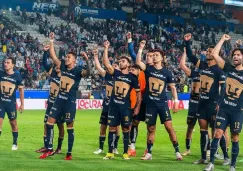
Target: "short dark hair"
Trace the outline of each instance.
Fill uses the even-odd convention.
[[[16,62],[15,58],[11,57],[7,57],[6,60],[11,60],[12,64],[14,64],[15,66]]]
[[[136,64],[132,64],[131,67],[131,68],[140,69],[140,66]]]
[[[119,62],[117,61],[116,61],[112,64],[115,64],[119,66]]]
[[[68,54],[70,54],[74,56],[76,58],[77,58],[77,54],[76,53],[71,51],[72,52],[68,52]]]
[[[131,59],[127,56],[122,56],[118,58],[121,59],[126,59],[131,65]]]
[[[165,54],[162,50],[158,49],[154,49],[153,52],[156,53],[154,52],[159,52],[163,58],[165,55]]]
[[[240,52],[243,56],[243,49],[241,48],[237,48],[233,50],[232,53],[231,57],[233,57],[233,56],[236,51],[240,51]]]
[[[211,45],[207,48],[212,48],[213,50],[215,46]]]
[[[154,50],[152,49],[150,49],[146,52],[149,53],[154,53]]]

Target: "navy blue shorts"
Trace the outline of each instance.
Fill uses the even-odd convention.
[[[111,106],[109,107],[108,116],[108,125],[114,127],[121,125],[123,127],[129,127],[131,125],[132,117],[132,110],[128,108],[121,108],[118,106]]]
[[[44,118],[44,123],[45,125],[47,121],[50,114],[51,108],[53,107],[53,103],[47,102],[47,107]],[[61,117],[59,117],[56,122],[56,123],[60,124],[58,123],[64,123],[65,121],[63,116]]]
[[[169,108],[167,105],[158,107],[157,105],[153,103],[149,103],[148,105],[147,103],[146,110],[146,114],[145,123],[150,126],[152,126],[156,125],[157,117],[159,115],[161,123],[162,124],[167,121],[171,121],[172,119]]]
[[[137,116],[136,114],[133,118],[133,120],[141,121],[144,122],[145,121],[146,111],[146,103],[142,102],[141,105],[140,110]]]
[[[201,100],[201,102],[200,100],[198,104],[197,115],[198,119],[202,119],[207,121],[208,122],[210,127],[213,128],[214,126],[214,124],[216,119],[217,109],[216,111],[217,103],[218,102],[211,100]]]
[[[17,119],[17,113],[16,106],[16,102],[0,102],[0,118],[3,118],[4,120],[5,114],[6,112],[10,121]]]
[[[220,109],[216,117],[215,127],[216,129],[220,129],[224,131],[225,131],[228,126],[230,127],[231,134],[232,133],[240,133],[242,129],[243,117],[243,111],[232,111],[221,109]]]
[[[73,122],[75,120],[76,112],[76,103],[74,102],[69,102],[65,101],[65,103],[56,103],[56,100],[52,107],[49,114],[49,117],[55,118],[58,124],[58,121],[69,123]]]

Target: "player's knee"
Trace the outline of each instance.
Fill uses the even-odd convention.
[[[237,133],[231,133],[231,141],[234,142],[238,142],[239,140],[239,134]]]
[[[74,126],[74,122],[68,122],[66,123],[67,127],[68,128],[73,128]]]
[[[155,133],[156,127],[154,126],[148,126],[148,133],[151,133],[149,134],[154,133]]]
[[[110,126],[109,128],[109,132],[116,132],[117,128],[118,127],[114,127]]]
[[[223,130],[219,129],[216,129],[214,135],[214,137],[220,139],[221,138],[223,134]]]
[[[122,132],[129,132],[129,127],[122,127]]]
[[[106,132],[107,126],[102,124],[100,127],[100,135],[106,135]]]

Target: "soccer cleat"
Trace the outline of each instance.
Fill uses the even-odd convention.
[[[182,155],[178,152],[176,152],[175,155],[176,155],[176,159],[180,161],[184,159],[183,158]]]
[[[231,161],[229,158],[225,158],[223,164],[221,165],[227,166],[225,165],[230,165]]]
[[[101,149],[97,149],[97,150],[92,153],[95,154],[100,154],[105,152]]]
[[[181,155],[186,156],[188,155],[192,152],[189,150],[187,150]]]
[[[38,157],[41,159],[44,159],[48,157],[49,156],[55,155],[54,154],[53,150],[49,150]]]
[[[141,160],[152,160],[152,154],[148,153],[146,153],[144,157],[141,158]]]
[[[61,154],[61,152],[62,154],[61,149],[57,148],[54,153],[55,154]]]
[[[233,166],[231,166],[229,170],[230,171],[236,171],[235,167]]]
[[[115,148],[113,150],[113,154],[119,154],[118,150]]]
[[[126,153],[123,154],[123,159],[126,160],[130,160],[129,155]]]
[[[66,160],[72,160],[72,154],[71,153],[67,153],[65,158],[63,159]]]
[[[215,158],[217,158],[219,160],[223,160],[224,158],[224,156],[218,153],[215,154]]]
[[[48,148],[47,150],[45,147],[43,147],[35,151],[38,153],[42,153],[47,152]]]
[[[102,159],[106,160],[113,159],[114,158],[114,154],[112,153],[107,153],[105,157]]]
[[[130,149],[128,151],[128,155],[131,157],[135,157],[136,155],[136,150]]]
[[[148,152],[147,148],[144,152],[143,156],[141,157],[145,157]]]
[[[12,146],[12,150],[15,151],[18,149],[18,146],[14,144]]]
[[[192,163],[195,164],[208,164],[208,161],[203,159],[200,159],[194,162]]]
[[[210,162],[206,167],[204,170],[205,171],[213,171],[214,169],[214,164],[213,164]]]
[[[209,156],[210,158],[210,150],[207,150],[206,154],[208,158]]]

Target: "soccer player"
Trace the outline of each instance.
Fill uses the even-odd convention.
[[[197,117],[196,115],[198,102],[199,100],[200,79],[199,72],[192,70],[186,66],[186,51],[184,48],[184,52],[181,58],[180,62],[180,66],[187,76],[192,79],[192,84],[191,86],[192,88],[190,97],[188,114],[187,119],[187,124],[188,126],[186,134],[186,151],[181,155],[184,155],[185,156],[190,154],[191,153],[190,148],[192,140],[192,135],[194,127],[197,121]]]
[[[104,54],[103,58],[104,64],[108,72],[113,76],[114,80],[114,84],[109,107],[108,116],[109,132],[108,139],[109,151],[103,159],[110,159],[114,158],[114,154],[112,152],[114,144],[116,133],[116,127],[121,124],[123,135],[124,150],[123,155],[123,159],[128,160],[130,159],[128,155],[129,133],[129,128],[131,124],[132,113],[131,109],[130,94],[133,87],[136,90],[137,104],[134,110],[134,115],[137,115],[139,113],[141,102],[141,94],[139,85],[137,77],[129,72],[130,62],[131,64],[130,58],[126,56],[121,56],[119,59],[120,71],[113,68],[108,59],[108,49],[110,44],[107,40],[104,43]]]
[[[157,119],[158,113],[160,117],[161,124],[165,124],[164,125],[170,137],[170,139],[175,149],[176,159],[181,160],[183,159],[179,151],[179,147],[176,135],[174,130],[172,126],[172,120],[168,106],[166,92],[166,88],[168,84],[171,89],[174,100],[174,112],[177,112],[179,103],[176,89],[174,79],[171,72],[164,67],[164,62],[165,57],[163,52],[159,50],[154,50],[153,60],[154,66],[149,66],[144,64],[141,59],[142,52],[145,45],[145,41],[141,41],[140,45],[136,60],[136,64],[140,66],[141,69],[145,72],[146,78],[146,88],[145,92],[147,97],[146,110],[146,116],[145,121],[147,125],[148,135],[147,148],[148,152],[145,156],[140,159],[145,160],[152,160],[152,149],[154,141],[155,135],[155,127]]]
[[[76,113],[76,92],[78,89],[79,83],[82,77],[87,77],[91,72],[90,62],[87,56],[84,56],[85,60],[86,60],[87,66],[86,70],[82,70],[82,68],[75,66],[76,62],[76,54],[73,52],[69,52],[65,57],[65,62],[59,60],[55,53],[54,46],[54,33],[50,33],[50,55],[56,66],[61,69],[60,87],[59,92],[49,114],[49,116],[46,124],[47,132],[46,138],[48,143],[48,151],[44,153],[40,156],[40,159],[44,159],[54,154],[53,149],[53,126],[56,122],[60,118],[64,117],[67,127],[68,137],[68,151],[66,155],[65,160],[72,160],[72,151],[74,140],[74,121]]]
[[[129,156],[136,156],[136,142],[138,134],[138,128],[139,124],[142,120],[143,123],[145,121],[146,105],[146,100],[144,96],[145,89],[146,85],[146,80],[144,72],[142,71],[138,65],[132,65],[135,66],[131,68],[132,73],[138,76],[138,80],[139,82],[140,88],[142,95],[142,103],[141,105],[139,114],[137,116],[133,117],[131,129],[130,134],[130,138],[131,144],[128,153]],[[136,54],[134,51],[133,43],[132,40],[132,36],[131,32],[128,32],[126,35],[128,42],[128,50],[130,55],[134,61],[135,63],[136,61]],[[146,64],[149,65],[153,65],[153,51],[151,50],[147,52],[146,57]],[[132,90],[132,93],[131,98],[133,99],[132,102],[133,103],[135,104],[136,95],[134,90]],[[147,151],[146,149],[143,156],[147,153]]]
[[[208,162],[206,159],[206,152],[209,141],[208,130],[209,125],[212,129],[212,134],[214,134],[214,127],[218,106],[219,101],[221,98],[220,93],[222,96],[225,81],[225,77],[223,72],[218,66],[212,55],[213,49],[215,47],[210,47],[207,49],[206,60],[208,61],[202,61],[192,54],[192,51],[190,45],[191,35],[190,33],[183,36],[186,44],[186,53],[191,62],[198,68],[201,70],[200,77],[200,85],[201,83],[200,92],[200,100],[199,100],[197,113],[200,129],[200,134],[201,154],[201,158],[193,164],[207,164]],[[221,142],[221,146],[224,156],[224,165],[226,165],[230,162],[227,151],[226,140],[224,136],[222,136]],[[221,87],[221,93],[218,91]]]
[[[95,66],[101,76],[105,79],[106,83],[106,96],[103,100],[103,104],[102,105],[103,107],[100,118],[100,129],[99,144],[99,148],[95,151],[92,153],[96,154],[100,154],[104,152],[103,150],[104,144],[106,137],[106,131],[108,123],[107,124],[108,118],[108,113],[110,100],[113,87],[114,83],[113,82],[113,77],[101,67],[98,57],[98,50],[95,49],[93,52]],[[114,143],[114,147],[113,152],[114,154],[118,154],[117,148],[119,139],[120,126],[117,127],[116,135],[116,139]],[[120,70],[119,68],[119,64],[118,62],[114,62],[112,65],[116,70]]]
[[[226,74],[226,82],[225,91],[220,105],[218,114],[216,118],[216,128],[211,146],[210,158],[210,162],[205,169],[205,171],[209,171],[214,170],[214,161],[215,157],[214,154],[216,153],[218,146],[220,140],[221,142],[221,138],[228,125],[229,125],[231,133],[232,148],[231,157],[231,162],[230,171],[235,171],[236,162],[239,151],[239,135],[242,129],[243,115],[242,110],[243,106],[243,93],[242,95],[243,87],[243,50],[238,48],[233,50],[232,55],[233,63],[233,67],[228,60],[226,61],[221,57],[219,55],[220,50],[225,41],[228,41],[232,38],[228,35],[224,34],[214,49],[213,56],[217,63],[223,70]]]
[[[50,85],[50,90],[48,99],[47,104],[48,105],[45,113],[44,122],[44,147],[43,147],[36,151],[37,152],[39,153],[46,152],[47,148],[46,133],[46,123],[51,109],[54,103],[59,91],[60,79],[61,75],[60,68],[59,68],[54,65],[52,65],[48,64],[47,60],[49,56],[49,52],[48,51],[50,46],[44,46],[43,63],[45,69],[49,74],[51,78]],[[59,130],[58,145],[56,151],[55,149],[55,154],[60,154],[61,152],[62,143],[64,138],[64,128],[63,119],[61,122],[60,118],[57,122],[58,130]]]
[[[23,85],[21,76],[15,72],[13,70],[16,63],[15,59],[11,57],[9,57],[5,59],[4,64],[4,71],[0,71],[0,83],[1,87],[0,98],[1,96],[0,103],[0,135],[2,131],[3,120],[5,116],[5,113],[7,113],[10,123],[12,130],[13,141],[12,150],[17,150],[18,148],[18,127],[17,122],[16,97],[16,90],[18,89],[20,93],[20,101],[21,103],[19,109],[20,113],[22,113],[24,109],[24,87]]]

